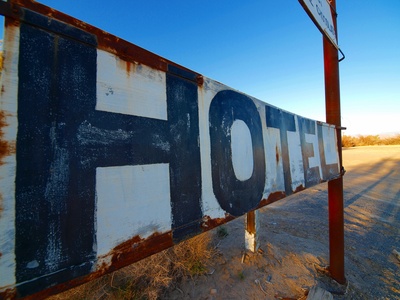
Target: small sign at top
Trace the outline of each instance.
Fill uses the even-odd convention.
[[[337,48],[339,48],[338,46],[336,30],[333,20],[332,12],[330,4],[327,0],[299,0],[300,3],[321,32],[327,37],[329,38],[333,45]]]

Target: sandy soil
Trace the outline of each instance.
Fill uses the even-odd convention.
[[[331,279],[325,271],[325,267],[329,265],[327,184],[322,184],[277,202],[261,209],[260,251],[256,254],[244,252],[244,217],[224,225],[229,235],[220,239],[215,233],[213,242],[218,253],[208,268],[209,274],[191,279],[180,283],[177,288],[165,295],[165,299],[306,299],[305,295],[311,287],[318,286],[332,293],[334,299],[400,299],[400,262],[393,251],[400,251],[400,146],[381,146],[379,147],[359,147],[343,150],[343,164],[347,171],[344,178],[345,256],[345,271],[347,284],[341,286]]]

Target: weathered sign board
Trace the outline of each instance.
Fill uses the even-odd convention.
[[[334,22],[334,18],[331,13],[337,13],[332,11],[331,4],[326,0],[298,0],[303,7],[314,23],[324,36],[326,36],[337,49],[339,48],[338,43],[336,30],[336,26]]]
[[[89,280],[167,248],[183,240],[303,189],[340,176],[335,128],[330,125],[301,117],[267,104],[205,77],[73,18],[35,2],[20,0],[0,3],[0,12],[5,15],[4,60],[1,85],[0,230],[0,297],[7,298],[32,296],[39,298]]]

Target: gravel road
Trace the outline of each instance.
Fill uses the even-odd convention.
[[[331,279],[323,270],[329,263],[328,217],[327,184],[322,184],[286,198],[261,209],[260,253],[244,255],[244,219],[240,218],[225,225],[229,235],[221,240],[215,234],[214,241],[219,253],[209,267],[211,271],[209,275],[199,277],[180,283],[177,288],[164,297],[168,299],[306,299],[307,291],[314,286],[318,286],[332,293],[334,299],[400,299],[400,262],[394,251],[400,251],[400,146],[380,146],[378,147],[358,147],[343,150],[343,164],[347,172],[344,179],[345,255],[345,271],[347,284],[341,286]]]

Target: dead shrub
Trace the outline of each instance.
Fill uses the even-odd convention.
[[[182,242],[175,246],[112,273],[60,294],[50,297],[49,300],[80,299],[105,299],[109,300],[130,299],[159,299],[168,288],[173,288],[176,283],[185,278],[201,275],[207,273],[207,267],[211,259],[215,253],[215,249],[211,245],[211,233],[207,232]]]
[[[400,134],[398,134],[391,136],[382,138],[378,135],[359,135],[355,137],[353,136],[349,136],[343,135],[342,138],[342,146],[345,147],[366,146],[387,145],[400,145]]]

